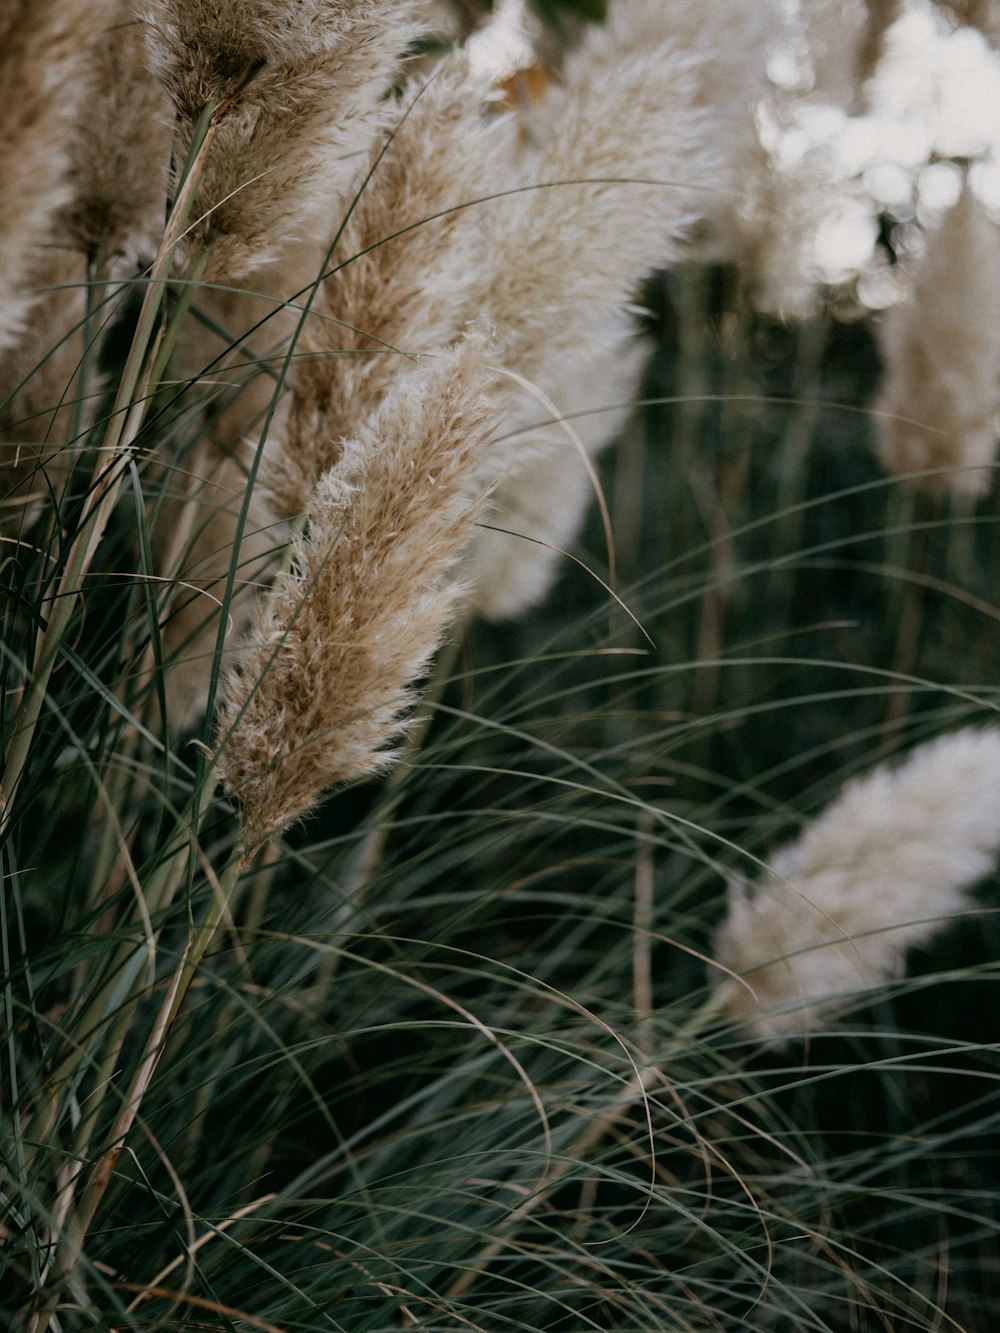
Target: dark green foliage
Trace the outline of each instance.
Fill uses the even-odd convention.
[[[607,0],[531,0],[532,6],[544,21],[558,28],[565,18],[576,18],[591,22],[603,22],[607,12]],[[495,7],[492,0],[476,0],[483,9],[490,11]]]
[[[223,925],[191,991],[87,1238],[80,1294],[64,1294],[59,1329],[363,1331],[714,1329],[782,1333],[988,1327],[1000,1289],[996,1159],[999,1125],[995,886],[983,887],[983,910],[912,962],[910,978],[804,1043],[762,1050],[745,1031],[704,1008],[712,929],[721,912],[724,872],[790,835],[845,779],[901,746],[993,712],[996,696],[996,498],[969,515],[917,507],[875,465],[866,410],[877,370],[868,324],[826,317],[797,330],[752,313],[731,271],[684,269],[647,291],[655,343],[640,418],[604,471],[618,540],[618,591],[654,642],[653,648],[580,567],[570,566],[549,604],[517,626],[472,626],[440,688],[429,733],[397,784],[341,792],[272,858],[247,869],[233,927]],[[66,1052],[91,1050],[87,1006],[102,984],[115,985],[143,937],[128,879],[92,880],[114,840],[102,791],[121,796],[140,884],[149,885],[166,861],[198,779],[190,748],[139,745],[135,720],[148,685],[134,676],[134,638],[149,621],[144,584],[100,575],[59,669],[6,852],[4,1112],[11,1116],[5,1167],[5,1259],[0,1310],[14,1328],[39,1278],[46,1213],[90,1098],[106,1087],[91,1142],[108,1133],[175,963],[212,893],[193,859],[173,902],[153,911],[163,929],[157,978],[133,1000],[133,1032],[114,1068],[70,1062],[80,1092],[44,1142],[30,1139],[48,1075]],[[124,496],[101,570],[142,566],[134,495]],[[200,840],[209,864],[223,865],[233,836],[225,810],[210,806]],[[607,579],[602,533],[595,522],[577,554]],[[15,604],[45,567],[4,566]],[[150,468],[137,477],[147,513],[165,480]],[[5,661],[9,674],[31,641],[26,629]],[[652,1068],[642,1101],[632,1062]],[[101,787],[93,763],[111,755]]]
[[[606,0],[533,0],[533,4],[542,19],[556,26],[563,17],[571,16],[591,22],[601,22],[606,16]]]

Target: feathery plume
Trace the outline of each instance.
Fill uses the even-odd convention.
[[[481,114],[484,84],[470,77],[462,58],[441,67],[424,86],[407,85],[400,104],[403,108],[388,143],[376,145],[369,163],[370,174],[333,257],[334,271],[325,279],[297,345],[297,360],[283,414],[273,430],[265,482],[279,512],[289,516],[302,511],[317,477],[337,461],[341,441],[380,404],[409,357],[448,346],[475,315],[466,296],[471,274],[488,258],[481,243],[486,207],[475,203],[500,188],[509,170],[510,125],[485,123]]]
[[[776,1039],[814,1027],[836,1005],[903,974],[906,949],[929,942],[951,917],[973,905],[967,890],[992,870],[1000,848],[1000,730],[968,728],[916,748],[895,770],[886,764],[850,783],[798,839],[769,858],[769,873],[749,892],[742,881],[731,881],[727,915],[716,936],[714,955],[723,966],[744,976],[753,993],[727,979],[729,1010],[761,1038]]]
[[[253,848],[304,815],[331,785],[380,772],[393,758],[390,747],[405,729],[405,714],[413,699],[412,683],[426,668],[452,616],[461,591],[453,570],[469,539],[477,506],[469,500],[470,478],[494,424],[483,382],[481,336],[472,335],[433,362],[399,374],[385,402],[343,447],[339,463],[318,480],[309,508],[309,531],[295,542],[292,564],[256,616],[238,663],[224,681],[220,714],[220,768],[225,786],[239,803],[244,843]]]
[[[567,57],[563,79],[538,106],[524,109],[523,122],[529,145],[511,171],[510,186],[519,191],[495,202],[483,222],[488,260],[469,282],[468,307],[485,312],[499,330],[504,365],[531,378],[543,362],[564,353],[575,354],[595,323],[628,301],[638,280],[676,255],[680,239],[713,201],[723,181],[712,112],[698,101],[703,91],[704,40],[689,47],[675,39],[673,10],[641,0],[625,0],[611,8],[606,25],[591,28],[582,44]]]
[[[541,105],[481,124],[482,88],[459,68],[441,70],[414,100],[366,186],[345,235],[344,253],[357,256],[327,280],[298,350],[303,352],[266,480],[284,514],[301,510],[315,475],[334,461],[340,436],[351,433],[351,412],[372,410],[398,370],[398,354],[447,345],[470,320],[482,316],[497,330],[501,365],[528,379],[569,414],[582,407],[565,392],[587,382],[586,410],[628,397],[622,382],[635,374],[624,310],[641,278],[676,255],[680,239],[732,179],[719,125],[746,116],[713,105],[713,81],[744,72],[748,56],[730,60],[731,25],[724,41],[693,5],[665,8],[648,0],[625,0],[567,56],[563,78]],[[522,427],[539,418],[539,398],[517,393],[508,380],[494,389],[497,406],[510,412],[503,441],[484,458],[480,490],[499,479],[489,522],[516,531],[527,502],[533,513],[533,535],[562,546],[578,525],[591,485],[563,430],[523,432]],[[491,614],[514,614],[542,596],[550,581],[554,555],[543,546],[482,532],[473,564],[487,575],[474,606]],[[729,0],[717,0],[712,13],[738,23],[763,51],[770,23]],[[617,422],[595,415],[580,430],[591,453],[609,439]],[[573,477],[570,487],[544,517],[539,478]],[[499,569],[521,571],[521,588],[503,590]],[[486,194],[498,195],[487,208],[455,209]],[[619,358],[628,364],[628,376],[615,373]],[[498,560],[499,545],[518,550]]]
[[[295,5],[273,0],[147,0],[144,6],[152,64],[169,92],[182,122],[176,157],[181,162],[191,141],[192,127],[206,107],[217,104],[215,138],[205,164],[197,205],[200,218],[188,242],[192,251],[203,246],[208,251],[207,278],[240,278],[273,259],[290,237],[339,198],[357,172],[357,154],[364,154],[386,114],[382,102],[416,29],[412,0],[379,0],[377,7],[362,0],[300,0]]]
[[[86,111],[81,117],[72,151],[72,202],[65,219],[65,230],[85,252],[92,254],[101,248],[112,273],[131,274],[153,258],[162,232],[166,206],[174,114],[163,86],[151,75],[142,23],[132,15],[132,5],[119,0],[112,24],[101,38],[92,56]]]
[[[25,0],[4,0],[0,5],[0,104],[3,108],[3,134],[0,140],[0,287],[0,349],[17,341],[35,297],[34,274],[41,248],[51,235],[58,213],[71,197],[68,170],[73,133],[88,89],[88,55],[111,11],[112,0],[48,0],[44,5]]]
[[[485,222],[486,260],[471,281],[470,308],[484,311],[499,331],[502,365],[531,381],[568,414],[630,398],[637,374],[632,334],[623,313],[642,278],[673,259],[694,222],[717,209],[736,179],[732,145],[743,142],[775,32],[777,6],[728,3],[663,5],[656,0],[619,0],[603,26],[591,28],[566,59],[561,81],[540,104],[522,110],[526,143],[510,179],[520,191],[496,202]],[[539,539],[531,542],[485,530],[476,537],[474,607],[491,616],[516,615],[545,596],[556,567],[551,546],[564,547],[578,529],[592,485],[562,430],[526,431],[520,428],[539,417],[538,399],[526,394],[511,413],[504,442],[487,460],[501,482],[492,497],[488,524]],[[622,419],[611,414],[573,420],[591,455],[612,438]]]
[[[468,562],[475,609],[489,620],[510,619],[543,601],[559,571],[561,555],[578,533],[596,493],[590,459],[619,434],[630,414],[649,350],[625,317],[620,316],[593,331],[577,357],[565,357],[550,367],[543,367],[536,380],[564,419],[539,427],[549,414],[545,404],[532,395],[505,415],[503,437],[494,443],[493,455],[516,454],[519,467],[508,472],[491,496],[486,522],[478,528]]]
[[[978,496],[989,488],[997,443],[998,377],[1000,373],[1000,235],[967,184],[962,196],[935,232],[928,234],[926,251],[916,265],[910,295],[884,315],[879,337],[885,369],[884,384],[877,402],[880,458],[894,475],[953,466],[956,471],[915,479],[915,484],[931,492]]]

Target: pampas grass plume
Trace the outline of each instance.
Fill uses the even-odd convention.
[[[973,906],[968,890],[993,869],[1000,847],[1000,730],[968,728],[916,748],[896,769],[885,765],[850,783],[797,840],[768,857],[769,871],[750,891],[741,879],[730,883],[727,915],[715,937],[714,956],[722,966],[742,976],[752,990],[725,978],[730,1012],[760,1038],[778,1040],[798,1031],[821,1029],[826,1013],[858,994],[903,974],[906,949],[929,942],[953,916]]]
[[[119,0],[114,19],[95,49],[91,63],[88,95],[72,148],[73,200],[65,218],[66,229],[77,245],[90,255],[102,251],[113,273],[128,276],[154,257],[165,216],[174,112],[165,90],[149,69],[143,24],[133,16],[132,6]]]
[[[679,241],[722,187],[722,154],[714,132],[718,125],[707,107],[699,105],[701,51],[684,47],[673,38],[671,19],[637,0],[626,0],[610,9],[607,25],[591,28],[580,46],[567,57],[562,80],[538,106],[525,111],[524,126],[529,144],[515,165],[509,183],[518,192],[495,202],[484,222],[487,262],[469,283],[469,311],[484,311],[500,332],[503,365],[529,378],[536,377],[543,364],[565,353],[572,355],[606,313],[628,302],[639,279],[677,256]]]
[[[545,596],[557,567],[554,549],[573,540],[593,486],[564,430],[528,428],[547,413],[539,405],[547,399],[567,414],[611,406],[633,396],[639,373],[632,331],[624,313],[644,277],[675,259],[695,222],[717,209],[735,183],[734,124],[753,123],[748,88],[764,77],[764,54],[773,38],[777,12],[769,3],[751,8],[730,3],[664,5],[643,0],[623,0],[610,8],[607,24],[590,28],[566,58],[561,77],[544,100],[523,110],[524,145],[510,182],[519,191],[496,203],[485,222],[486,257],[470,289],[470,310],[484,310],[499,332],[502,365],[537,386],[540,397],[518,392],[505,424],[504,441],[488,460],[501,482],[492,497],[489,525],[506,532],[481,532],[473,556],[476,610],[493,618],[518,615]],[[572,423],[589,454],[611,440],[623,414],[608,411]]]
[[[68,176],[72,138],[89,88],[88,55],[112,12],[112,0],[47,0],[42,4],[23,0],[0,0],[0,101],[3,129],[0,139],[0,301],[0,348],[14,344],[21,333],[29,310],[37,297],[33,286],[41,248],[51,236],[60,210],[70,200],[71,188]]]
[[[900,475],[936,468],[956,468],[951,472],[915,479],[915,484],[930,492],[980,495],[989,488],[997,441],[996,416],[1000,401],[1000,235],[968,186],[939,228],[927,237],[927,249],[916,266],[910,296],[886,313],[879,334],[886,375],[878,402],[879,454],[886,469]]]
[[[473,334],[429,364],[399,373],[387,399],[343,447],[339,462],[319,479],[309,506],[309,530],[295,542],[291,567],[259,610],[236,664],[224,682],[220,715],[222,778],[240,807],[244,844],[255,847],[306,813],[330,786],[380,772],[393,760],[391,746],[403,733],[414,682],[425,670],[452,617],[462,591],[453,568],[468,544],[477,507],[468,497],[472,475],[494,424],[482,372],[482,337]]]
[[[545,385],[545,401],[529,394],[505,416],[503,435],[495,451],[516,460],[491,498],[487,521],[477,531],[469,562],[475,609],[489,620],[512,619],[544,600],[560,570],[563,552],[573,544],[596,494],[591,458],[618,435],[630,415],[650,349],[619,310],[610,314],[574,356],[564,356],[539,377]],[[549,412],[545,402],[551,402],[559,417]]]
[[[316,478],[336,463],[342,440],[377,407],[411,357],[450,345],[475,315],[466,296],[473,272],[489,259],[482,241],[484,219],[495,204],[480,202],[496,190],[510,170],[512,127],[502,120],[487,123],[481,115],[485,84],[471,76],[461,56],[439,67],[427,82],[406,84],[390,138],[373,146],[366,182],[333,256],[333,272],[324,280],[297,346],[298,356],[290,378],[290,391],[271,437],[264,478],[277,510],[288,517],[303,511]]]
[[[296,5],[273,0],[230,0],[212,5],[203,0],[147,0],[144,8],[152,64],[170,95],[180,117],[180,140],[174,156],[183,161],[196,121],[205,108],[217,102],[215,140],[205,165],[197,206],[201,218],[190,236],[190,249],[206,248],[208,278],[242,278],[275,258],[293,236],[342,197],[357,171],[357,155],[364,154],[385,114],[382,100],[417,29],[410,0],[380,0],[377,6],[357,0],[301,0]]]

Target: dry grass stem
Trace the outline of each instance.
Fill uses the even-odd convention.
[[[565,357],[539,378],[546,390],[533,393],[510,385],[507,396],[515,401],[505,420],[503,437],[496,445],[496,461],[502,469],[502,481],[493,494],[485,525],[478,530],[468,563],[476,611],[493,620],[513,618],[544,600],[560,568],[561,553],[571,546],[595,497],[594,467],[588,460],[617,435],[629,417],[648,352],[625,313],[610,311],[594,340],[581,344],[578,355]]]
[[[221,452],[206,438],[188,461],[184,472],[170,488],[171,498],[164,503],[162,532],[153,553],[157,565],[173,583],[172,594],[161,602],[163,653],[168,664],[166,681],[168,712],[172,730],[190,726],[203,711],[213,664],[221,602],[230,566],[235,562],[239,574],[226,612],[229,623],[241,631],[247,624],[260,589],[266,586],[277,543],[276,522],[260,489],[253,491],[238,552],[233,547],[246,490],[247,468],[239,458]]]

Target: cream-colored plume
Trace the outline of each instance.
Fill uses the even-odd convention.
[[[677,256],[680,238],[719,201],[732,182],[709,87],[712,57],[733,42],[733,32],[711,34],[701,25],[684,41],[677,36],[685,6],[664,6],[657,0],[620,0],[610,10],[607,24],[590,28],[584,41],[567,58],[563,79],[539,105],[524,110],[524,130],[529,142],[510,174],[514,193],[495,202],[484,221],[488,263],[470,279],[469,309],[486,312],[499,331],[504,366],[530,378],[563,353],[574,355],[608,313],[621,308],[633,295],[636,282]]]
[[[513,402],[504,437],[487,461],[501,481],[493,496],[487,522],[514,535],[483,531],[474,553],[476,609],[491,616],[516,615],[542,599],[556,569],[552,547],[565,547],[579,526],[592,484],[564,429],[526,430],[525,426],[545,417],[545,398],[566,414],[612,408],[633,396],[639,366],[624,313],[644,276],[674,260],[692,224],[730,202],[737,180],[739,147],[753,131],[751,88],[759,90],[778,18],[777,6],[730,3],[664,5],[657,0],[617,0],[605,25],[592,27],[566,58],[562,79],[541,103],[522,110],[525,143],[511,177],[517,191],[495,202],[484,223],[487,259],[470,283],[470,310],[483,310],[499,332],[502,365],[536,386],[542,396],[506,389]],[[589,454],[596,453],[621,424],[622,414],[613,410],[573,420]]]
[[[477,531],[469,562],[476,611],[492,620],[512,618],[544,600],[562,564],[562,553],[572,544],[595,498],[595,472],[591,459],[620,432],[631,412],[649,349],[620,312],[617,319],[607,319],[580,348],[577,356],[564,356],[542,370],[535,381],[545,386],[544,399],[507,387],[507,395],[518,400],[504,418],[502,429],[489,457],[515,456],[518,465],[507,473],[492,499],[486,518]]]
[[[0,196],[0,349],[17,341],[35,297],[35,280],[41,250],[51,236],[58,214],[71,195],[68,173],[73,134],[88,91],[88,63],[90,51],[113,10],[112,0],[0,0],[0,179],[4,184]]]
[[[956,470],[913,479],[915,484],[933,493],[983,494],[990,486],[997,445],[997,413],[1000,406],[1000,234],[968,187],[938,229],[928,235],[926,252],[915,265],[909,297],[884,315],[879,337],[885,370],[883,386],[876,404],[880,458],[890,472],[900,475],[943,467]]]
[[[838,1005],[903,974],[906,950],[929,941],[956,914],[974,906],[967,890],[993,869],[1000,847],[1000,730],[968,728],[917,748],[896,768],[885,765],[850,783],[797,840],[768,858],[769,872],[750,890],[743,881],[731,881],[727,915],[715,938],[714,956],[724,967],[742,976],[752,990],[724,977],[730,1012],[761,1038],[774,1039],[822,1027],[824,1016]]]
[[[189,249],[206,248],[208,279],[240,278],[273,259],[304,225],[342,200],[386,112],[384,98],[416,29],[412,0],[299,0],[294,5],[275,0],[146,0],[144,6],[152,64],[171,96],[181,120],[177,159],[182,162],[198,118],[208,106],[216,105],[214,139],[207,158],[196,205],[198,217],[189,238]]]
[[[391,746],[404,730],[414,681],[422,674],[452,618],[460,591],[454,567],[468,543],[477,507],[469,498],[471,477],[494,424],[483,379],[481,338],[471,335],[452,351],[398,374],[385,402],[343,447],[339,462],[320,478],[309,505],[307,533],[295,543],[291,567],[262,606],[224,684],[220,712],[220,769],[226,788],[239,804],[245,846],[255,847],[306,813],[330,786],[379,772],[392,760]]]
[[[512,128],[507,122],[486,123],[481,113],[484,85],[469,77],[462,59],[438,69],[426,84],[406,86],[390,139],[374,148],[365,185],[330,260],[331,271],[318,292],[309,319],[296,346],[296,360],[285,410],[274,428],[265,481],[279,512],[290,516],[304,509],[316,478],[338,460],[341,440],[375,409],[414,355],[445,348],[477,314],[466,295],[476,270],[490,259],[483,242],[483,227],[494,205],[485,198],[503,186],[511,168]]]

